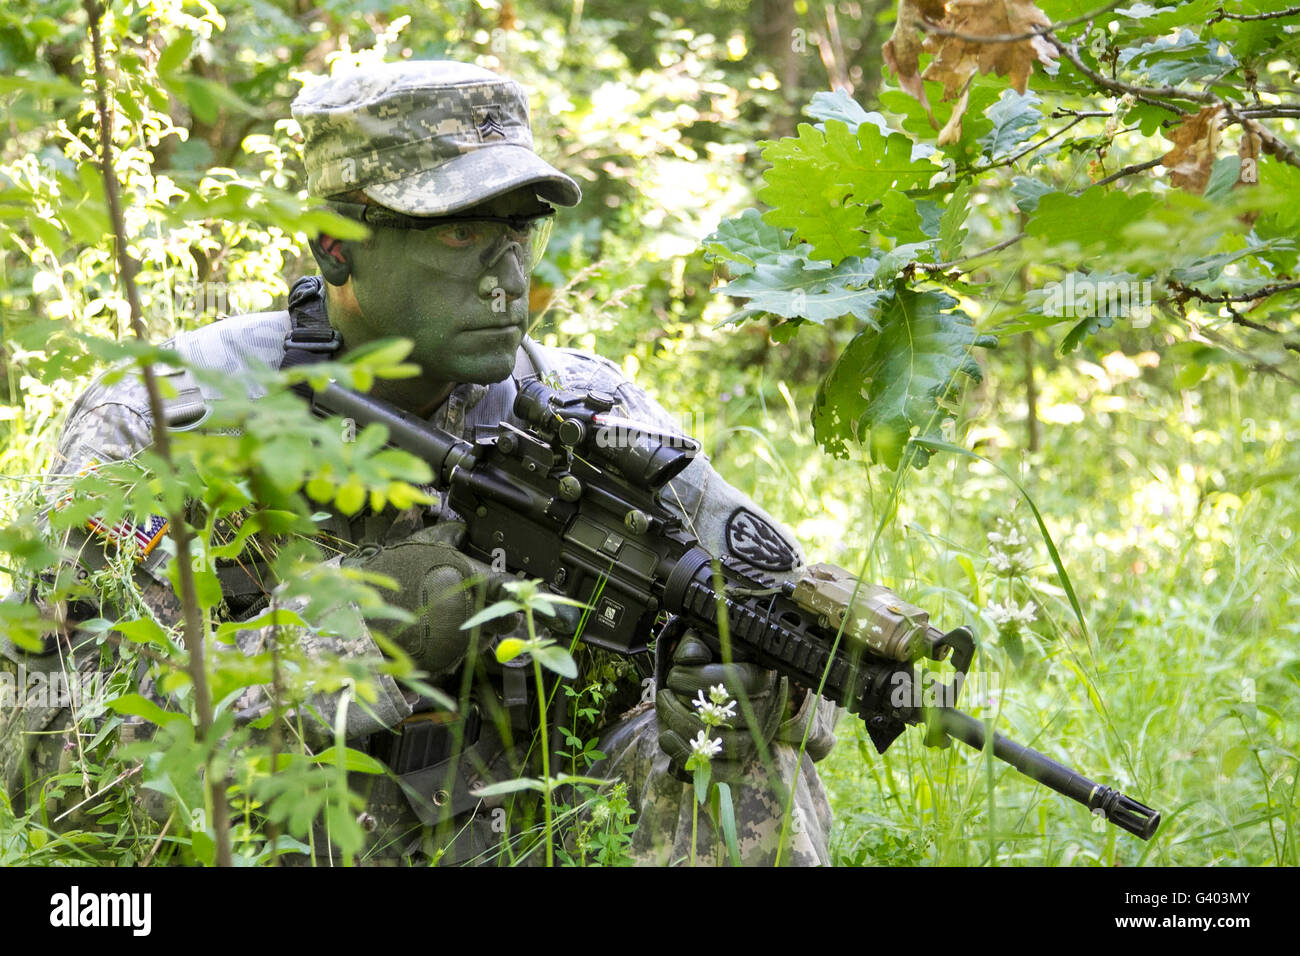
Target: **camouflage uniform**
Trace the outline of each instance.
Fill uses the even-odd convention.
[[[464,64],[411,63],[356,73],[307,89],[293,107],[306,136],[309,189],[316,196],[357,190],[395,212],[425,216],[447,213],[526,184],[551,201],[571,206],[581,196],[575,184],[532,153],[526,101],[519,86]],[[430,769],[406,776],[359,778],[374,828],[370,850],[376,858],[439,850],[447,820],[459,834],[444,861],[469,860],[489,851],[499,838],[488,824],[491,806],[468,795],[478,784],[525,773],[509,739],[485,720],[474,766],[452,760],[435,768],[448,781],[442,787]],[[829,805],[813,765],[833,745],[834,708],[809,696],[779,730],[767,765],[753,760],[733,790],[742,859],[753,865],[774,859],[785,795],[794,783],[793,815],[784,862],[807,865],[828,863]],[[608,756],[594,771],[624,780],[639,819],[631,854],[639,863],[668,864],[691,856],[692,787],[676,778],[658,744],[658,724],[650,704],[641,704],[604,731],[598,748]],[[518,354],[514,376],[492,385],[459,384],[428,420],[442,429],[472,440],[476,426],[519,421],[512,412],[519,379],[535,374],[539,358],[560,387],[612,393],[631,417],[676,431],[672,418],[605,359],[528,343]],[[738,556],[766,573],[788,573],[801,562],[798,545],[760,509],[720,478],[702,454],[670,484],[663,497],[711,553]],[[128,378],[112,386],[97,382],[74,404],[58,447],[58,473],[71,476],[93,461],[121,460],[150,445],[153,425],[141,383]],[[291,321],[287,312],[230,318],[178,337],[171,345],[192,366],[214,370],[235,382],[251,365],[280,366]],[[75,757],[67,710],[7,710],[0,725],[0,784],[20,798],[46,774]],[[329,531],[359,546],[390,545],[455,515],[442,503],[431,507],[333,521]],[[408,718],[420,703],[388,676],[378,675],[378,699],[368,708],[350,707],[346,727],[351,746],[365,748]],[[310,653],[373,662],[382,656],[359,616],[343,638],[313,633],[302,638]],[[206,378],[180,374],[168,410],[169,425],[198,426],[216,395]],[[159,620],[176,621],[176,601],[156,569],[145,568],[141,580]],[[323,723],[308,727],[308,746],[328,746],[335,700],[323,697],[313,702]],[[242,719],[253,720],[268,707],[262,687],[253,689],[238,703]],[[702,813],[697,857],[706,863],[718,858],[716,837]],[[268,636],[255,629],[238,635],[240,649],[256,654]],[[435,806],[406,797],[433,784],[444,799]],[[808,751],[796,771],[797,743],[811,721]],[[11,662],[23,656],[7,647]]]

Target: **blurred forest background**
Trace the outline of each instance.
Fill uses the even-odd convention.
[[[1264,158],[1251,210],[1226,201],[1247,145],[1200,135],[1216,180],[1190,191],[1155,164],[1177,142],[1171,128],[1209,101],[1183,101],[1182,118],[1039,57],[1025,97],[1007,91],[1006,69],[974,77],[964,129],[940,142],[953,108],[938,83],[926,83],[938,119],[932,125],[881,56],[900,16],[896,3],[871,0],[656,0],[652,9],[606,0],[472,0],[432,4],[328,0],[113,2],[104,33],[112,68],[116,159],[150,335],[155,341],[227,314],[282,306],[291,280],[313,269],[304,234],[316,226],[288,107],[305,76],[352,63],[409,57],[468,60],[515,77],[530,91],[537,151],[583,186],[583,204],[562,212],[531,292],[538,339],[611,357],[701,437],[720,472],[796,531],[809,556],[865,572],[928,610],[937,624],[976,627],[980,678],[962,705],[1023,742],[1160,808],[1166,822],[1149,845],[1094,822],[1084,810],[963,748],[929,752],[914,731],[877,756],[858,720],[846,720],[822,770],[836,815],[833,850],[837,864],[1287,864],[1300,862],[1296,776],[1300,702],[1297,452],[1300,411],[1289,289],[1262,314],[1234,282],[1289,283],[1294,267],[1296,167],[1274,153]],[[74,0],[7,0],[0,15],[0,520],[14,520],[40,480],[67,409],[103,360],[84,336],[127,338],[127,306],[116,284],[88,79],[86,17]],[[896,467],[898,455],[815,433],[812,419],[831,369],[876,321],[859,310],[809,317],[810,279],[758,278],[733,239],[744,210],[782,208],[791,187],[764,180],[779,140],[816,121],[829,138],[832,117],[912,142],[949,187],[862,235],[857,257],[904,250],[879,287],[948,290],[980,334],[998,335],[997,347],[960,346],[983,378],[935,399],[945,420],[930,433],[979,457],[937,451],[926,468]],[[1294,140],[1294,18],[1265,19],[1284,5],[1226,5],[1262,19],[1211,22],[1218,5],[1131,6],[1061,30],[1106,77],[1132,73],[1144,89],[1191,88],[1257,106],[1278,138]],[[1043,291],[1069,271],[1059,247],[1071,243],[1075,259],[1127,280],[1155,279],[1152,316],[1105,315],[1086,324],[1045,319]],[[1036,231],[1029,216],[1044,193],[1062,196],[1135,166],[1108,196],[1160,195],[1158,212],[1057,204],[1055,225]],[[0,863],[74,859],[32,820],[0,820]],[[1042,3],[1046,24],[1081,16],[1096,4]],[[1083,614],[1078,616],[1029,503],[1037,506]],[[806,236],[794,217],[768,223],[788,249]],[[1029,237],[951,272],[942,265],[1011,240],[1028,227]],[[752,290],[728,296],[727,279]]]

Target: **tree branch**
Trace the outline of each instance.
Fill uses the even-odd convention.
[[[1175,280],[1170,280],[1168,284],[1185,298],[1195,298],[1201,301],[1221,303],[1246,302],[1254,302],[1284,292],[1300,289],[1300,281],[1285,282],[1261,287],[1248,293],[1238,294],[1227,293],[1217,294],[1208,294]],[[1257,326],[1260,331],[1276,331],[1263,326]]]
[[[100,29],[104,8],[100,0],[82,0],[88,18],[94,71],[95,98],[101,150],[101,168],[114,236],[118,276],[128,303],[132,332],[139,342],[148,342],[135,277],[140,267],[129,251],[118,181],[113,166],[111,121]],[[204,638],[190,549],[194,536],[186,522],[183,507],[174,507],[167,514],[169,528],[175,548],[183,614],[183,640],[189,655],[189,671],[193,687],[198,740],[210,743],[213,720],[212,702],[206,676]],[[144,363],[142,373],[153,423],[153,444],[164,465],[173,476],[175,471],[160,389],[151,363]],[[228,867],[232,864],[228,809],[222,781],[212,780],[210,755],[205,780],[213,810],[213,828],[217,865]]]
[[[1113,92],[1130,95],[1184,116],[1188,111],[1162,101],[1161,97],[1187,100],[1221,106],[1230,124],[1240,124],[1260,136],[1263,151],[1291,165],[1300,167],[1300,155],[1270,131],[1236,110],[1234,106],[1210,91],[1196,91],[1173,87],[1140,87],[1107,77],[1087,66],[1072,45],[1068,46],[1050,33],[1044,37],[1081,72],[1099,86]]]
[[[1249,131],[1259,136],[1263,151],[1290,165],[1300,167],[1300,154],[1269,130],[1243,114],[1236,111],[1230,104],[1221,101],[1223,106],[1227,120],[1227,125],[1239,124]]]
[[[961,264],[1005,249],[1023,240],[1026,234],[1021,232],[1003,241],[983,250],[943,263],[915,263],[916,268],[928,273],[942,272]]]
[[[1148,103],[1162,107],[1180,115],[1186,115],[1188,111],[1168,103],[1162,102],[1162,98],[1185,99],[1195,102],[1208,103],[1221,102],[1214,94],[1203,91],[1187,90],[1175,87],[1141,87],[1110,78],[1088,67],[1079,56],[1073,45],[1068,45],[1049,33],[1043,37],[1050,43],[1082,73],[1100,87],[1121,94],[1129,94]]]
[[[1049,33],[1086,22],[1110,11],[1119,5],[1122,0],[1114,0],[1104,6],[1074,18],[1035,27],[1028,31],[1018,34],[974,35],[965,34],[944,28],[925,20],[921,20],[921,26],[924,31],[938,36],[949,37],[972,43],[1011,43],[1042,37]]]
[[[1283,18],[1300,15],[1300,5],[1279,11],[1254,14],[1227,13],[1221,6],[1214,16],[1207,21],[1207,26],[1224,20],[1245,21],[1256,21]]]
[[[1276,105],[1237,111],[1239,116],[1252,118],[1279,117],[1295,117],[1300,116],[1300,106],[1294,105]]]
[[[1130,175],[1152,168],[1162,163],[1163,156],[1141,163],[1133,164],[1122,168],[1116,172],[1094,183],[1075,193],[1077,196],[1090,187],[1104,186]]]
[[[984,166],[976,168],[974,172],[980,173],[1011,164],[1029,153],[1034,151],[1063,134],[1088,117],[1088,115],[1078,115],[1069,123],[1056,132],[1041,139],[1022,150],[1010,156]],[[1099,115],[1109,115],[1104,112]]]

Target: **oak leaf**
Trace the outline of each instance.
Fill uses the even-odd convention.
[[[1219,105],[1212,105],[1204,108],[1178,125],[1168,136],[1175,146],[1162,157],[1161,164],[1170,170],[1170,183],[1199,195],[1205,192],[1214,165],[1219,141],[1218,119],[1223,107]]]

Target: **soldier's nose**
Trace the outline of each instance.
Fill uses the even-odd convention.
[[[522,259],[527,254],[518,243],[509,242],[488,266],[479,284],[479,296],[485,300],[503,296],[510,302],[528,295],[528,277],[524,269]]]

